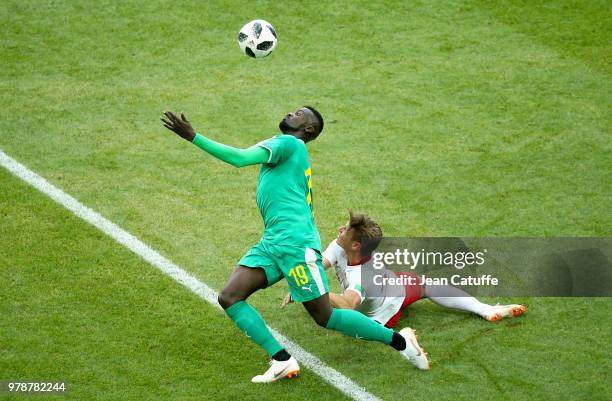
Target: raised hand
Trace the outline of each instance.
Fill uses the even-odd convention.
[[[181,137],[191,142],[195,136],[195,131],[188,120],[182,112],[180,118],[170,111],[163,112],[165,118],[161,118],[163,125],[168,129],[174,132]]]

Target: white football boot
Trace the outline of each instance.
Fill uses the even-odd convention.
[[[497,305],[489,307],[485,311],[481,316],[485,319],[492,322],[497,321],[507,317],[516,317],[522,314],[526,311],[526,307],[523,305],[512,304],[510,305],[501,305],[497,304]]]
[[[285,361],[279,361],[272,359],[270,362],[270,367],[264,374],[253,377],[251,381],[254,383],[269,383],[274,382],[282,378],[286,377],[290,378],[297,377],[300,369],[299,365],[296,359],[292,355],[289,360]]]
[[[427,354],[424,349],[419,346],[416,335],[416,331],[408,327],[407,327],[399,331],[399,334],[405,339],[406,343],[406,348],[402,351],[400,351],[401,355],[410,361],[414,365],[419,369],[424,370],[429,370],[430,366],[429,362],[427,358]]]

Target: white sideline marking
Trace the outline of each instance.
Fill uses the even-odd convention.
[[[189,289],[201,298],[221,310],[217,300],[217,293],[206,284],[176,265],[139,239],[53,185],[20,163],[8,156],[0,148],[0,164],[10,172],[49,197],[79,217],[97,228],[127,248],[176,281]],[[270,328],[273,334],[303,365],[311,370],[327,382],[354,400],[365,401],[382,401],[373,395],[344,375],[327,365],[319,359],[274,329]]]

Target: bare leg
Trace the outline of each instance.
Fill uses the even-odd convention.
[[[316,299],[309,301],[303,303],[304,307],[319,326],[326,327],[330,317],[332,313],[332,308],[329,299],[329,295],[327,293]]]
[[[235,267],[235,268],[225,286],[218,296],[218,301],[223,309],[227,309],[237,302],[246,300],[253,293],[260,289],[266,288],[268,282],[264,271],[260,268],[251,268],[239,265]]]

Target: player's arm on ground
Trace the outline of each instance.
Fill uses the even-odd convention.
[[[236,167],[240,167],[268,162],[270,156],[268,150],[257,145],[245,149],[241,149],[222,144],[205,137],[195,131],[183,113],[182,112],[180,118],[170,111],[166,111],[161,121],[167,129],[171,130],[184,139],[189,141],[213,156],[223,161]]]
[[[345,309],[356,309],[360,305],[362,301],[362,297],[356,292],[351,289],[348,289],[342,294],[329,293],[330,303],[334,308]]]
[[[333,307],[341,309],[355,309],[361,304],[362,300],[361,296],[356,292],[351,290],[347,290],[342,294],[329,293],[330,301]],[[290,303],[294,302],[289,292],[285,297],[282,302],[281,307],[284,307]]]

